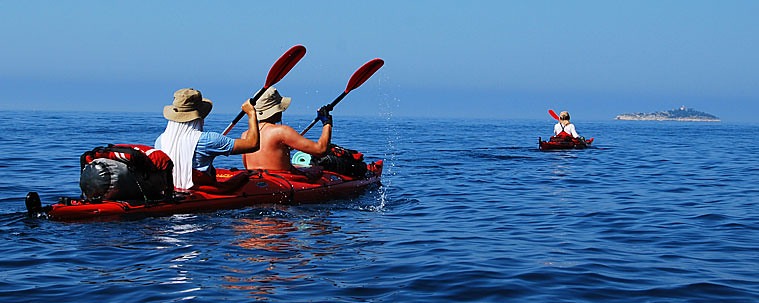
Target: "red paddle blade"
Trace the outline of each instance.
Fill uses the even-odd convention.
[[[345,94],[363,84],[366,81],[379,69],[384,65],[384,61],[380,58],[376,58],[369,61],[363,65],[358,69],[354,73],[351,77],[345,90]]]
[[[548,112],[554,119],[559,120],[560,120],[559,116],[551,109],[549,109]]]
[[[305,47],[301,45],[295,45],[283,54],[274,64],[268,73],[264,87],[265,90],[272,85],[280,81],[301,59],[305,55],[306,51]]]

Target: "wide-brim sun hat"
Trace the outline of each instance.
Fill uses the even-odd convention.
[[[256,103],[255,108],[258,120],[264,120],[269,118],[277,113],[285,111],[289,106],[291,102],[291,97],[282,97],[277,90],[273,87],[269,87],[258,100]]]
[[[174,92],[174,99],[172,105],[165,106],[164,109],[163,114],[166,119],[177,122],[187,122],[198,119],[204,119],[211,111],[213,104],[211,100],[203,98],[201,92],[192,88],[184,88]]]

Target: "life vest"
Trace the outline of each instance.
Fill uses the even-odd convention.
[[[550,140],[551,141],[573,141],[573,139],[574,139],[572,135],[568,133],[564,130],[565,126],[561,124],[560,125],[562,129],[563,130],[556,135],[551,137]]]
[[[159,200],[170,196],[174,189],[172,178],[173,162],[164,152],[146,145],[130,144],[117,144],[104,147],[97,147],[82,154],[80,158],[81,171],[80,180],[80,187],[85,198],[90,201],[111,200]]]

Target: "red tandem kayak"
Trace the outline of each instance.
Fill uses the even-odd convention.
[[[59,202],[42,208],[38,193],[30,192],[25,199],[28,213],[33,216],[46,216],[50,219],[57,220],[116,219],[122,218],[169,215],[180,213],[190,213],[239,208],[262,204],[299,204],[324,202],[330,200],[355,196],[371,186],[379,186],[384,163],[380,160],[367,165],[367,172],[364,177],[356,178],[329,171],[322,171],[318,178],[310,178],[304,175],[278,171],[270,172],[265,170],[251,171],[240,170],[234,171],[217,169],[218,186],[202,186],[197,190],[176,192],[171,199],[156,201],[108,201],[92,202],[77,198],[61,198]]]
[[[543,151],[557,150],[576,149],[582,149],[589,148],[593,142],[595,138],[591,138],[584,141],[584,143],[578,139],[565,140],[558,138],[552,136],[548,141],[544,141],[539,136],[539,149]]]
[[[83,154],[80,159],[82,168],[80,183],[82,194],[79,198],[62,197],[57,203],[43,207],[37,192],[29,192],[26,198],[27,213],[32,217],[45,217],[55,220],[117,219],[121,217],[134,217],[157,216],[185,213],[203,212],[265,204],[296,204],[319,203],[335,199],[348,198],[359,194],[369,187],[380,185],[383,166],[382,160],[366,164],[360,152],[332,145],[327,155],[314,160],[299,157],[294,171],[216,169],[216,181],[209,177],[205,180],[199,179],[191,190],[175,189],[170,180],[173,163],[163,152],[144,145],[117,144],[96,148]]]

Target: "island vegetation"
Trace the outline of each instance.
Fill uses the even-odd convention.
[[[616,116],[615,120],[634,120],[657,121],[687,121],[710,122],[719,122],[720,120],[717,116],[682,106],[679,108],[670,110],[651,113],[633,113],[623,114]]]

